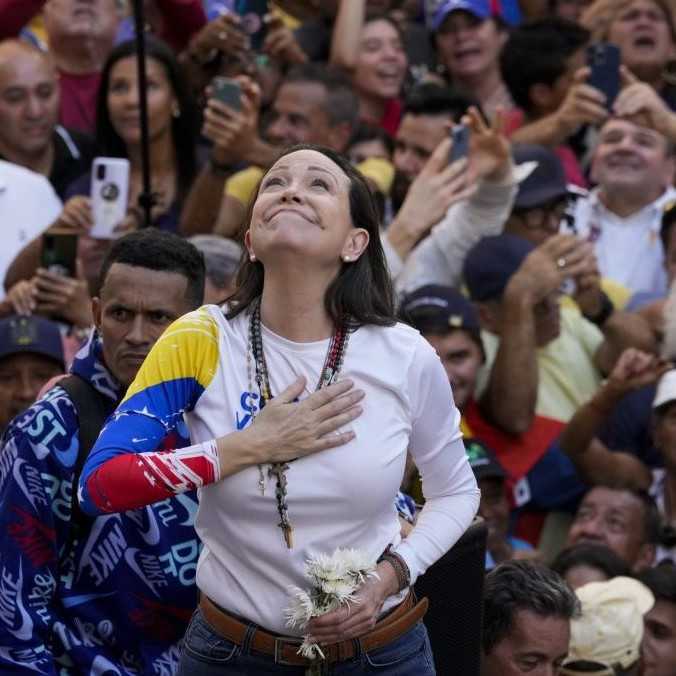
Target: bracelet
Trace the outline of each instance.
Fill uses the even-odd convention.
[[[391,545],[390,544],[377,561],[379,563],[386,560],[393,568],[397,577],[398,583],[398,592],[408,588],[411,580],[410,571],[407,564],[401,556],[392,550]]]
[[[582,315],[589,321],[600,327],[605,323],[615,310],[615,308],[612,302],[605,292],[601,291],[601,308],[597,314],[593,316],[586,314]]]

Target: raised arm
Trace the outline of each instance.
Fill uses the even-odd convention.
[[[249,162],[265,168],[275,161],[278,152],[259,138],[258,131],[258,114],[260,102],[260,89],[252,80],[244,76],[240,76],[242,110],[238,111],[211,96],[208,100],[204,113],[203,136],[213,143],[209,160],[198,175],[189,192],[182,211],[179,228],[184,236],[215,231],[222,232],[223,228],[219,226],[226,180],[244,163]],[[227,236],[236,236],[236,232],[228,232]]]
[[[608,379],[588,402],[579,408],[562,433],[560,441],[561,446],[572,460],[581,479],[589,484],[606,483],[638,490],[647,490],[651,482],[650,470],[635,456],[628,452],[611,451],[598,439],[597,435],[622,397],[629,392],[656,381],[668,367],[652,355],[628,348],[621,356]]]
[[[366,0],[341,0],[334,24],[330,53],[330,65],[350,71],[355,68],[360,38],[366,15]]]
[[[80,503],[86,512],[92,514],[123,511],[148,505],[174,495],[210,484],[250,466],[265,462],[281,462],[344,444],[353,439],[353,433],[330,434],[362,414],[359,404],[364,392],[354,390],[351,381],[346,380],[315,393],[300,403],[293,403],[303,390],[305,383],[299,379],[273,400],[257,415],[255,424],[247,428],[179,450],[157,451],[159,445],[182,420],[185,412],[194,409],[201,395],[209,386],[219,367],[219,328],[206,307],[182,318],[170,326],[150,352],[123,402],[107,423],[86,462],[80,480]]]

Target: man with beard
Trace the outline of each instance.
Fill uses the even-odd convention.
[[[676,198],[676,191],[672,186],[675,166],[673,146],[658,132],[625,119],[612,118],[601,128],[599,141],[594,152],[592,167],[592,178],[598,185],[587,198],[578,201],[574,213],[574,226],[579,236],[593,242],[601,274],[622,284],[634,292],[651,292],[663,295],[666,291],[666,274],[664,266],[664,251],[660,236],[661,218],[664,207]]]

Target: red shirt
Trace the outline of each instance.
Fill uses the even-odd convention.
[[[100,72],[77,75],[59,72],[61,93],[60,112],[60,123],[66,127],[86,133],[93,134],[95,130],[96,102],[101,76]]]
[[[402,102],[398,99],[392,99],[387,102],[383,116],[379,122],[379,126],[390,135],[394,137],[398,129],[401,120],[403,108]]]

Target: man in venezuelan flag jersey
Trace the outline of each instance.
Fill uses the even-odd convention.
[[[195,581],[199,544],[193,525],[198,500],[192,491],[140,509],[91,519],[73,509],[73,486],[77,486],[82,424],[64,381],[63,387],[57,384],[8,426],[0,453],[0,671],[3,676],[21,674],[134,676],[174,674],[178,661],[178,645],[197,602]],[[145,229],[120,238],[112,247],[102,267],[100,291],[92,304],[97,327],[76,357],[70,372],[89,384],[89,396],[107,401],[112,411],[133,379],[147,354],[171,321],[201,305],[204,287],[203,256],[187,241],[168,233]],[[168,448],[187,446],[187,430],[179,425],[177,433],[164,440]]]

